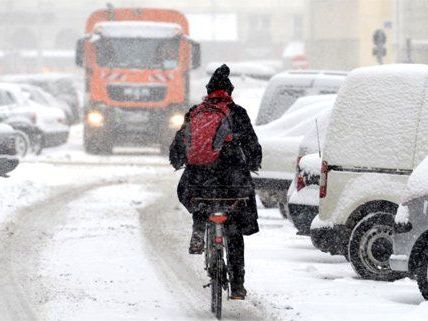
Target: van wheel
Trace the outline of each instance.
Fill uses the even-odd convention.
[[[391,213],[381,212],[370,214],[362,219],[355,227],[352,231],[348,248],[348,253],[349,259],[353,268],[358,275],[365,279],[385,281],[393,281],[405,277],[405,273],[393,271],[390,267],[389,262],[390,257],[393,252],[392,234],[393,234],[394,217]]]
[[[428,300],[428,247],[424,247],[426,248],[423,250],[424,254],[422,258],[422,262],[420,262],[419,266],[416,271],[416,278],[419,289],[421,293],[425,300]]]

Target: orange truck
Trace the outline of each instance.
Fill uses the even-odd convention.
[[[185,112],[189,104],[189,75],[191,70],[200,67],[200,45],[189,38],[189,29],[188,22],[184,15],[175,10],[136,8],[109,8],[92,12],[87,21],[85,37],[78,40],[76,48],[76,64],[85,69],[84,145],[86,152],[94,154],[110,154],[114,146],[140,146],[158,144],[163,152],[167,151],[173,135],[183,122]]]

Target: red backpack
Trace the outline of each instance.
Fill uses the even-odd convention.
[[[220,101],[219,103],[213,104],[207,101],[204,101],[190,112],[190,118],[186,128],[185,140],[187,156],[187,164],[192,165],[208,165],[212,164],[218,159],[221,150],[225,142],[231,142],[233,137],[231,125],[229,105],[231,101]]]

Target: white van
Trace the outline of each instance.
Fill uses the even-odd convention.
[[[401,64],[359,68],[350,74],[340,91],[333,109],[323,152],[320,182],[320,203],[319,214],[311,224],[311,238],[315,246],[321,250],[333,254],[346,255],[357,273],[364,278],[383,280],[394,280],[403,274],[392,271],[389,264],[389,258],[392,253],[392,235],[395,214],[408,178],[414,168],[428,152],[428,65],[407,65]]]
[[[311,95],[336,94],[347,76],[347,72],[335,71],[301,70],[303,71],[287,71],[276,75],[270,80],[262,99],[256,121],[256,125],[260,125],[267,124],[281,117],[298,98]]]

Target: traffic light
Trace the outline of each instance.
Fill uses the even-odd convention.
[[[374,32],[373,37],[373,42],[375,46],[373,49],[372,54],[377,57],[376,58],[379,64],[383,64],[383,57],[385,57],[387,53],[387,51],[385,47],[385,45],[387,38],[385,33],[382,29],[378,29]]]

